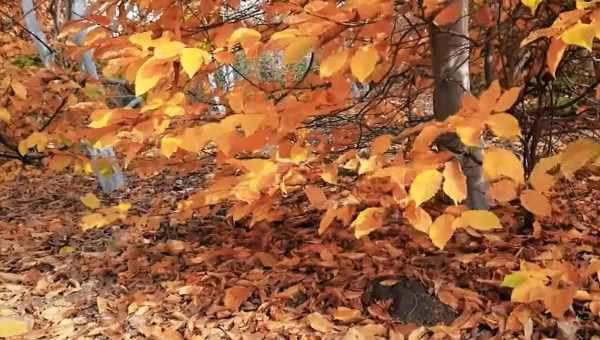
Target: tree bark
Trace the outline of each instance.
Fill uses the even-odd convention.
[[[456,22],[440,27],[430,24],[430,34],[432,57],[432,64],[434,76],[434,92],[433,96],[434,116],[436,120],[442,121],[459,111],[461,104],[461,99],[464,94],[470,92],[469,63],[469,0],[455,0],[450,3],[458,3],[460,10],[460,17]],[[487,209],[488,205],[486,197],[487,186],[483,180],[481,174],[482,153],[481,148],[466,148],[460,141],[456,134],[442,135],[438,140],[438,145],[454,152],[462,167],[464,173],[467,178],[467,205],[472,209]]]
[[[33,0],[22,0],[21,4],[25,19],[25,24],[31,35],[43,65],[47,68],[54,62],[54,53],[49,46],[45,34],[41,29],[37,20],[36,13],[36,9],[34,6]]]

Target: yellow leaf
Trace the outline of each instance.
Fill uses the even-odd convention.
[[[180,60],[183,69],[191,79],[198,70],[199,70],[201,66],[210,62],[210,55],[207,51],[197,48],[184,48],[181,55]]]
[[[438,26],[443,26],[451,24],[457,21],[460,17],[461,13],[461,7],[459,2],[454,2],[443,9],[434,19],[434,23]]]
[[[159,59],[154,58],[150,58],[144,62],[138,70],[136,74],[135,85],[135,95],[140,96],[147,92],[156,86],[161,77],[160,68],[163,65],[164,61]]]
[[[556,180],[554,176],[547,173],[555,167],[559,165],[560,155],[556,155],[554,156],[540,159],[536,164],[533,169],[529,177],[529,182],[534,189],[539,192],[544,193],[548,192]]]
[[[331,164],[324,166],[322,171],[321,178],[326,182],[330,184],[337,184],[338,174],[338,168],[336,164]]]
[[[312,206],[317,209],[324,209],[326,206],[327,202],[327,198],[322,189],[313,185],[307,185],[305,188],[305,192]]]
[[[409,193],[409,197],[412,198],[417,206],[421,205],[424,202],[432,198],[437,192],[439,190],[442,183],[443,175],[439,171],[435,170],[427,170],[418,174],[415,178],[411,185]]]
[[[443,173],[444,182],[443,185],[443,191],[457,204],[467,198],[467,192],[466,177],[463,173],[459,163],[457,160],[453,160],[446,163]]]
[[[539,5],[542,1],[543,0],[521,0],[521,1],[524,5],[530,9],[532,14],[535,15],[536,10]]]
[[[80,197],[81,202],[86,206],[91,209],[96,209],[100,207],[101,206],[101,202],[100,201],[95,195],[91,193],[84,194],[86,195]]]
[[[348,56],[348,50],[343,50],[345,51],[338,52],[330,55],[322,61],[319,67],[320,77],[322,78],[331,76],[335,74],[343,68],[347,60]]]
[[[453,223],[455,228],[463,227],[463,228],[468,226],[474,229],[482,231],[487,231],[495,229],[502,228],[502,226],[497,216],[493,213],[489,211],[485,210],[469,210],[462,213],[460,217]]]
[[[164,136],[161,140],[161,144],[160,151],[162,155],[168,158],[170,158],[172,154],[176,152],[179,147],[183,142],[181,138],[174,137],[170,136]]]
[[[28,137],[20,142],[18,146],[18,150],[21,155],[25,155],[29,149],[34,147],[40,152],[44,151],[46,146],[48,143],[48,137],[46,133],[42,132],[34,132]]]
[[[432,220],[430,215],[422,208],[417,206],[412,201],[403,213],[403,217],[407,219],[414,228],[418,230],[427,234],[429,233],[429,230],[432,224]]]
[[[0,337],[6,337],[6,338],[10,337],[19,336],[27,333],[31,331],[32,327],[32,323],[26,320],[14,318],[15,317],[0,317]]]
[[[503,176],[513,179],[518,184],[524,184],[524,170],[521,161],[510,151],[503,149],[491,147],[485,150],[483,164],[483,175],[486,180],[491,181],[501,178]]]
[[[384,208],[378,207],[372,207],[361,211],[354,221],[351,224],[350,228],[354,228],[355,236],[357,239],[367,235],[378,228],[382,225],[383,219]]]
[[[89,214],[82,217],[81,224],[83,230],[86,230],[94,228],[98,228],[108,224],[108,222],[103,214],[97,213],[91,213],[93,214]]]
[[[534,214],[540,216],[550,216],[552,212],[551,206],[547,198],[538,192],[533,190],[525,190],[520,194],[521,205]]]
[[[231,35],[229,39],[229,47],[232,48],[238,41],[245,50],[250,48],[256,44],[260,41],[261,35],[258,31],[251,29],[241,27],[235,30]]]
[[[521,136],[521,131],[517,119],[513,116],[507,113],[499,113],[490,116],[486,121],[486,123],[490,128],[495,135],[499,137],[509,139]]]
[[[11,118],[11,114],[10,113],[6,108],[2,107],[0,107],[0,121],[4,121],[8,123],[9,122]]]
[[[434,245],[440,249],[443,249],[448,241],[450,240],[454,232],[453,224],[455,217],[449,214],[444,214],[439,216],[438,216],[429,229],[429,235]]]
[[[517,187],[513,180],[509,179],[503,179],[491,185],[489,192],[490,197],[494,199],[499,202],[509,202],[517,197]]]
[[[317,38],[313,37],[297,37],[285,50],[284,63],[288,65],[296,63],[300,61],[312,48],[317,42]]]
[[[318,231],[318,234],[321,235],[327,230],[336,217],[337,215],[337,209],[332,205],[330,205],[325,213],[321,219]]]
[[[152,46],[152,37],[153,33],[150,31],[146,32],[138,33],[129,36],[128,40],[132,43],[140,46],[144,50],[148,50],[148,48]]]
[[[503,93],[496,104],[493,109],[494,112],[504,112],[509,110],[514,104],[518,98],[522,87],[514,87]]]
[[[456,132],[460,139],[462,143],[468,146],[475,146],[473,147],[479,146],[481,133],[483,132],[483,126],[481,123],[476,125],[462,125],[456,127]]]
[[[563,57],[565,51],[567,46],[560,38],[554,37],[552,40],[547,52],[546,62],[551,75],[554,77],[558,66]]]
[[[159,59],[166,59],[175,57],[181,54],[185,46],[184,44],[178,41],[169,41],[165,39],[156,39],[154,46],[154,58]]]
[[[391,144],[392,140],[392,136],[388,134],[384,135],[382,135],[375,138],[372,143],[371,146],[371,155],[378,155],[382,154],[387,151]]]
[[[582,47],[587,49],[591,51],[593,44],[593,40],[596,35],[596,29],[593,24],[577,23],[571,27],[561,34],[561,38],[564,43],[568,45],[574,45]]]
[[[225,290],[225,294],[223,302],[224,302],[224,306],[228,309],[232,311],[238,311],[242,303],[248,299],[255,289],[251,287],[241,286],[235,286],[229,288]]]
[[[323,333],[328,334],[332,332],[333,328],[333,327],[332,323],[321,314],[317,312],[313,312],[307,316],[307,320],[311,328],[312,328]]]
[[[27,98],[27,90],[24,85],[21,82],[14,80],[11,81],[11,86],[15,94],[18,98],[22,100],[26,100]]]
[[[64,255],[75,252],[77,250],[73,247],[69,246],[64,246],[60,248],[58,253],[60,254],[58,255]]]
[[[379,54],[373,46],[369,45],[370,46],[364,46],[357,50],[351,60],[351,64],[350,65],[352,74],[362,83],[365,83],[368,77],[372,74],[379,59]]]
[[[87,125],[92,128],[102,128],[107,126],[109,122],[113,115],[113,111],[109,109],[102,109],[100,110],[96,110],[91,113],[90,118],[91,122]]]
[[[568,144],[566,148],[562,151],[560,155],[561,171],[567,179],[572,179],[575,173],[589,162],[593,161],[596,157],[600,156],[600,144],[596,143],[590,139],[586,138],[583,138]]]

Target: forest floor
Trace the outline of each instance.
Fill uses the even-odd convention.
[[[65,174],[49,174],[33,169],[24,171],[15,181],[0,184],[0,318],[26,319],[33,329],[23,339],[328,339],[422,339],[437,338],[492,339],[540,339],[545,337],[563,339],[591,339],[600,335],[600,312],[591,308],[589,299],[576,299],[562,320],[553,319],[540,302],[523,305],[510,303],[511,289],[499,287],[505,275],[517,270],[522,259],[533,262],[566,261],[578,267],[600,257],[600,177],[594,175],[562,184],[552,200],[556,212],[552,218],[543,221],[541,230],[518,228],[518,210],[508,207],[496,209],[506,229],[494,233],[458,232],[443,252],[435,249],[427,237],[398,219],[358,241],[349,230],[334,226],[321,238],[316,231],[320,216],[299,200],[298,215],[275,225],[257,224],[251,230],[220,217],[194,218],[184,224],[170,225],[165,217],[175,204],[202,184],[202,174],[191,174],[184,178],[167,173],[143,180],[131,175],[127,191],[116,194],[101,194],[92,178]],[[122,201],[133,202],[126,222],[82,232],[79,219],[89,211],[80,200],[81,195],[94,192],[106,207]],[[401,301],[394,294],[376,293],[370,280],[381,277],[378,287],[405,287]],[[583,290],[600,293],[598,278],[594,277]],[[447,324],[427,326],[440,312]],[[396,305],[399,317],[390,315],[388,306]],[[431,295],[423,293],[419,281]]]

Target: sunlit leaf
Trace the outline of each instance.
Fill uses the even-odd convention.
[[[11,118],[11,114],[10,113],[6,108],[2,107],[0,107],[0,121],[9,122]]]
[[[587,49],[591,51],[593,44],[593,40],[596,35],[596,27],[592,24],[577,23],[571,27],[561,34],[561,38],[564,43],[568,45],[575,45]]]
[[[536,10],[539,5],[543,0],[521,0],[522,3],[530,9],[532,14],[535,15]]]
[[[372,74],[379,59],[379,54],[373,46],[369,45],[368,46],[364,46],[358,49],[352,57],[350,66],[352,74],[362,83],[365,83],[368,77]]]
[[[488,192],[491,198],[492,198],[499,202],[509,202],[517,197],[517,187],[514,181],[510,179],[503,179],[499,181],[492,184]]]
[[[209,63],[211,58],[209,53],[207,51],[197,48],[184,48],[181,54],[180,61],[183,69],[191,79],[197,71],[205,64]]]
[[[418,174],[415,178],[411,185],[409,193],[410,198],[412,198],[417,206],[430,199],[435,195],[440,188],[443,179],[443,175],[439,171],[435,170],[427,170]]]
[[[514,87],[503,93],[494,107],[493,112],[505,112],[509,110],[514,104],[518,98],[522,87]]]
[[[106,225],[108,222],[103,214],[97,213],[94,213],[83,216],[81,221],[81,225],[84,231],[85,230],[94,228],[98,228]]]
[[[517,158],[515,154],[508,150],[492,147],[491,147],[484,151],[483,170],[484,178],[490,181],[496,180],[504,176],[513,179],[518,184],[524,184],[524,170],[521,161]]]
[[[423,208],[416,206],[413,201],[405,210],[403,213],[403,217],[407,219],[412,226],[416,229],[424,233],[428,234],[430,228],[432,224],[432,218]]]
[[[316,44],[317,40],[315,37],[298,37],[285,49],[284,64],[293,64],[299,62],[312,48]]]
[[[460,217],[453,223],[455,228],[471,226],[471,228],[483,231],[490,231],[490,230],[502,228],[502,226],[497,216],[493,213],[489,211],[485,210],[469,210],[462,213]]]
[[[492,131],[496,136],[509,139],[521,136],[521,130],[519,124],[517,120],[514,116],[507,113],[498,113],[492,115],[486,120],[486,124],[489,126]]]
[[[583,138],[568,144],[566,148],[560,153],[560,157],[561,171],[567,179],[571,179],[577,171],[596,158],[600,155],[600,144],[586,138]]]
[[[521,205],[534,214],[540,216],[550,216],[552,212],[551,206],[547,198],[538,192],[534,190],[525,190],[520,194]]]
[[[443,191],[457,204],[467,198],[467,190],[466,177],[463,172],[458,161],[457,160],[453,160],[446,163],[443,173],[444,182],[443,185]]]
[[[326,182],[330,184],[337,184],[338,180],[338,166],[335,164],[329,164],[325,166],[324,166],[321,174],[321,178]]]
[[[100,207],[101,206],[101,202],[100,201],[95,195],[91,193],[88,193],[83,196],[80,197],[81,202],[87,207],[91,209],[96,209]]]
[[[23,335],[31,331],[33,324],[27,320],[10,317],[6,316],[6,317],[2,316],[0,319],[0,337],[6,337],[6,338]]]
[[[354,221],[352,223],[350,227],[354,229],[355,236],[357,239],[367,235],[373,231],[377,229],[382,226],[383,218],[384,208],[376,207],[372,207],[361,211]]]
[[[454,232],[453,221],[454,223],[455,217],[448,214],[444,214],[437,217],[429,229],[429,235],[434,245],[440,249],[443,249],[448,241],[450,240]]]
[[[166,157],[169,158],[171,157],[173,153],[175,153],[182,144],[183,142],[181,138],[170,136],[165,136],[161,139],[161,143],[160,150],[161,154]]]
[[[138,70],[136,74],[135,85],[135,95],[140,96],[147,92],[151,89],[156,86],[162,75],[159,67],[164,63],[162,60],[154,58],[150,58],[146,60]]]
[[[505,276],[500,286],[502,287],[506,287],[515,288],[526,281],[527,279],[525,276],[518,272],[516,272]]]
[[[547,54],[546,63],[550,72],[550,74],[554,77],[559,64],[562,59],[567,46],[561,39],[555,37],[551,41],[551,43],[548,49]]]
[[[335,74],[342,69],[345,65],[347,61],[348,55],[348,50],[343,50],[343,51],[331,54],[320,63],[319,67],[320,77],[329,77]]]

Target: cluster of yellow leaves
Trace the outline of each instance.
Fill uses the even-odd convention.
[[[568,263],[558,262],[553,262],[550,267],[545,268],[533,263],[522,261],[520,267],[519,271],[506,276],[500,286],[513,288],[511,297],[511,301],[517,303],[528,303],[538,301],[542,301],[546,307],[555,318],[561,318],[571,305],[577,294],[584,298],[587,294],[584,292],[578,292],[577,287],[578,283],[583,279],[593,274],[600,272],[600,261],[594,261],[587,267],[578,270]]]
[[[94,228],[99,228],[110,224],[120,219],[122,220],[127,217],[127,213],[132,204],[122,202],[113,207],[101,208],[102,205],[100,200],[92,193],[88,193],[80,198],[81,202],[87,207],[96,211],[96,212],[88,214],[82,217],[81,222],[82,229],[86,230]]]
[[[522,41],[521,46],[524,46],[540,38],[545,37],[551,39],[550,45],[548,49],[546,62],[550,73],[554,76],[566,49],[570,45],[581,47],[591,51],[593,46],[593,42],[594,38],[600,39],[600,8],[594,9],[594,4],[598,4],[598,1],[591,1],[577,0],[575,10],[561,13],[550,28],[545,28],[531,32],[528,37]],[[522,0],[523,3],[531,9],[533,14],[542,0]],[[581,22],[587,17],[588,23]]]
[[[39,152],[43,152],[48,144],[48,135],[44,132],[34,132],[25,139],[20,141],[18,146],[18,150],[21,155],[25,155],[31,148],[35,148]]]

